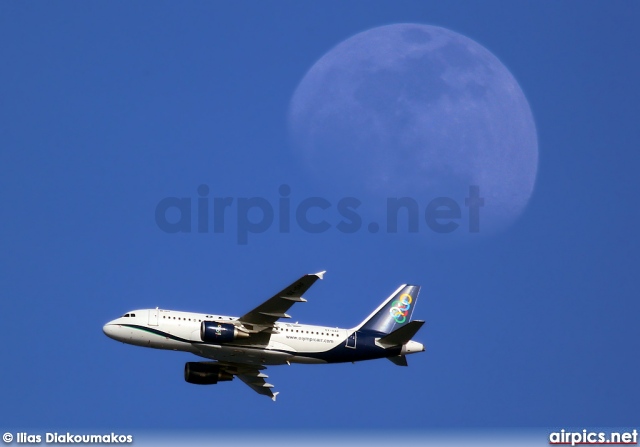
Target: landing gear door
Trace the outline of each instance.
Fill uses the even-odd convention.
[[[357,335],[357,331],[355,331],[347,338],[345,347],[355,349],[356,347]]]
[[[158,324],[158,309],[153,309],[149,310],[149,317],[148,324],[151,326],[157,326]]]

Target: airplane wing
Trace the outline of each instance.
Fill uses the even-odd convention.
[[[270,397],[274,402],[279,392],[272,392],[273,385],[266,382],[267,375],[262,372],[267,368],[265,367],[238,363],[224,362],[216,362],[224,371],[237,377],[259,394]]]
[[[322,279],[325,271],[317,273],[305,275],[260,305],[238,319],[245,327],[253,332],[258,332],[267,330],[273,327],[274,323],[281,318],[291,318],[286,312],[295,302],[307,302],[302,296],[318,279]]]
[[[266,382],[265,380],[268,376],[262,372],[257,374],[243,374],[237,375],[237,377],[258,393],[270,397],[274,402],[279,392],[272,392],[273,385]]]

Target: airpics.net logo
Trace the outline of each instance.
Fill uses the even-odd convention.
[[[638,433],[637,429],[624,432],[613,432],[595,431],[584,429],[580,431],[572,431],[563,429],[557,432],[553,432],[549,434],[549,445],[569,445],[573,446],[582,445],[638,445]]]
[[[160,230],[169,234],[183,233],[222,234],[235,232],[237,244],[247,245],[250,237],[270,231],[276,231],[282,234],[290,233],[296,227],[304,233],[319,234],[331,231],[347,234],[352,234],[363,230],[372,233],[385,232],[391,234],[402,232],[411,233],[428,232],[443,234],[465,231],[472,233],[480,233],[480,211],[486,202],[480,195],[480,187],[475,185],[469,186],[467,195],[461,202],[449,197],[436,197],[425,201],[410,197],[388,197],[383,206],[386,221],[384,227],[374,220],[365,226],[363,219],[363,202],[355,197],[343,197],[334,201],[318,196],[293,200],[290,185],[280,185],[275,202],[261,196],[247,197],[212,196],[208,185],[202,184],[197,187],[197,197],[165,197],[158,202],[155,208],[155,222]],[[467,219],[463,219],[463,209],[467,210]]]

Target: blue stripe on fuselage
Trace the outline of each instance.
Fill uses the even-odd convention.
[[[375,344],[375,339],[384,337],[386,334],[372,331],[357,331],[356,348],[351,348],[346,346],[346,339],[340,345],[324,352],[317,352],[309,353],[299,352],[294,355],[302,357],[307,357],[322,360],[328,363],[334,363],[360,361],[399,355],[401,351],[401,346],[385,349],[380,347]]]
[[[265,347],[259,347],[246,345],[236,342],[223,345],[241,347],[246,349],[267,350],[286,353],[296,356],[316,359],[331,363],[349,362],[358,361],[394,356],[400,354],[401,347],[397,347],[386,349],[380,347],[375,344],[375,339],[384,337],[387,334],[374,331],[356,331],[356,348],[346,347],[346,339],[339,345],[327,351],[321,352],[294,352],[286,350],[268,349]],[[133,324],[124,324],[124,326],[140,330],[181,342],[189,344],[205,345],[210,344],[204,342],[184,339],[157,329]]]

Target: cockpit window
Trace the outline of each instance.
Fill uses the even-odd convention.
[[[132,317],[135,317],[135,314],[133,313],[129,315]]]
[[[123,317],[130,317],[130,314],[126,313],[128,314],[123,315]]]

